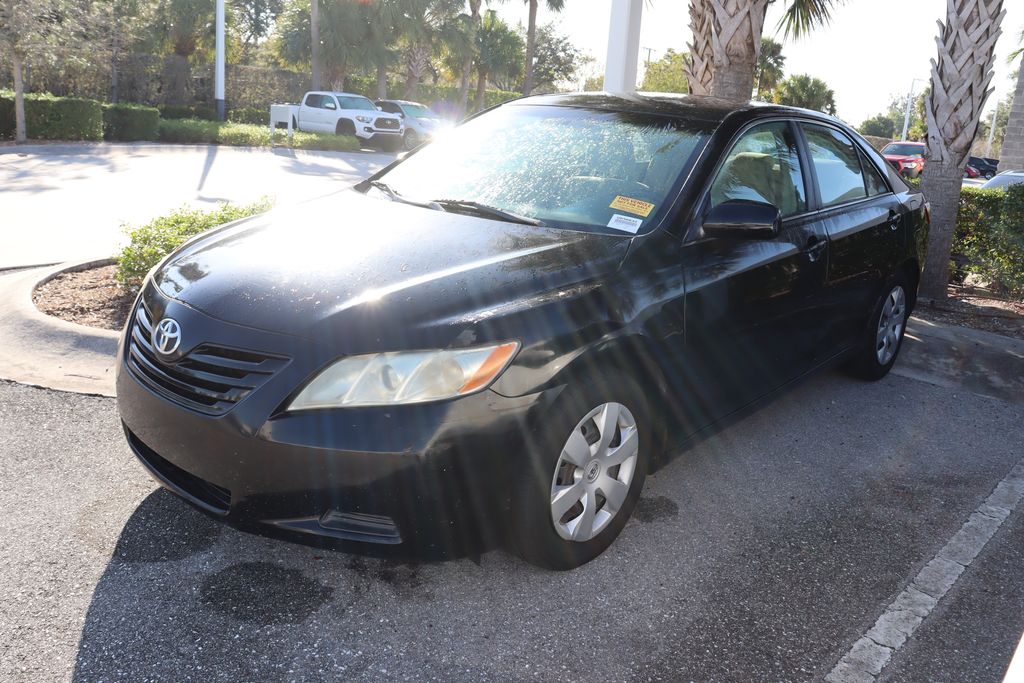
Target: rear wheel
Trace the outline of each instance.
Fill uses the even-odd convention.
[[[412,130],[407,130],[404,135],[404,150],[410,151],[416,148],[420,143],[420,137],[416,131]]]
[[[884,288],[884,294],[874,309],[862,348],[854,358],[849,367],[855,375],[868,380],[878,380],[885,376],[894,365],[902,345],[909,312],[908,288],[904,277],[896,277]]]
[[[633,379],[623,373],[611,371],[594,380],[588,380],[567,388],[544,418],[527,453],[527,466],[520,481],[514,508],[512,537],[519,554],[532,563],[555,569],[575,568],[597,557],[615,540],[628,520],[641,493],[653,441],[644,394]]]

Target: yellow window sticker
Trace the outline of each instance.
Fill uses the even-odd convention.
[[[610,205],[610,208],[627,212],[641,216],[645,218],[649,216],[655,207],[655,204],[636,199],[617,195]]]

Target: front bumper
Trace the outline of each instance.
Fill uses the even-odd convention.
[[[386,140],[399,140],[403,138],[404,130],[379,130],[375,129],[367,130],[368,126],[357,128],[356,135],[361,141],[378,142]]]
[[[450,548],[502,536],[512,486],[534,411],[542,410],[559,391],[551,390],[513,399],[488,391],[454,401],[407,406],[284,412],[283,408],[303,382],[332,358],[311,341],[224,323],[147,289],[145,296],[156,320],[171,315],[196,341],[277,354],[291,359],[275,375],[221,415],[210,415],[185,407],[139,380],[137,370],[129,369],[124,341],[119,352],[117,392],[119,410],[129,444],[142,463],[159,482],[204,511],[237,526],[281,530],[337,539]]]

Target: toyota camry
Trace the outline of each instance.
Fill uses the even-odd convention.
[[[894,365],[917,293],[929,207],[854,130],[825,114],[771,105],[733,104],[693,96],[589,94],[530,97],[506,104],[472,118],[368,179],[324,198],[232,223],[197,237],[166,258],[147,278],[122,337],[116,392],[128,444],[162,485],[206,512],[238,526],[295,537],[404,546],[415,552],[499,539],[534,563],[564,570],[596,558],[624,530],[648,473],[662,456],[722,425],[816,369],[838,363],[865,379],[879,379]]]

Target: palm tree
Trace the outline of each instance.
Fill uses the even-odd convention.
[[[483,0],[469,0],[470,16],[469,14],[470,27],[473,49],[467,51],[463,58],[458,106],[460,113],[465,113],[467,109],[471,74],[475,52],[475,33],[480,30],[481,22],[481,9]]]
[[[526,52],[526,71],[523,88],[523,95],[529,95],[533,88],[533,76],[534,59],[536,48],[537,16],[539,0],[524,0],[529,6]],[[565,0],[546,0],[546,6],[549,11],[560,12],[564,9]]]
[[[940,300],[946,297],[952,239],[956,225],[963,171],[978,128],[984,105],[992,90],[989,86],[993,77],[994,49],[1005,13],[1002,9],[1003,0],[947,0],[947,14],[938,39],[938,56],[931,61],[931,92],[924,102],[928,124],[928,157],[921,188],[931,205],[931,226],[928,243],[926,265],[920,288],[923,296]]]
[[[689,57],[686,67],[686,73],[691,94],[710,95],[712,89],[714,58],[712,42],[714,15],[710,0],[692,0],[689,8],[692,42],[688,45],[689,51]]]
[[[311,30],[311,62],[312,80],[311,84],[313,90],[319,90],[322,86],[321,42],[319,24],[319,0],[311,0],[310,26]]]
[[[711,45],[713,57],[710,80],[706,76],[698,79],[698,83],[711,83],[710,94],[735,101],[745,101],[751,98],[760,48],[764,20],[768,5],[775,0],[691,0],[690,15],[690,26],[695,38],[690,54],[706,45]],[[779,27],[785,30],[785,35],[802,36],[829,21],[832,9],[844,0],[784,0],[788,3]]]
[[[755,73],[755,78],[757,98],[764,100],[772,93],[782,80],[784,75],[784,69],[785,57],[782,53],[782,44],[769,37],[762,37],[760,52]]]
[[[479,30],[476,35],[477,39],[477,55],[476,59],[477,79],[475,102],[475,108],[481,111],[485,106],[486,88],[488,77],[499,76],[516,79],[522,72],[523,64],[523,45],[521,36],[499,18],[494,10],[485,13]]]
[[[823,80],[805,74],[791,76],[779,83],[773,94],[773,101],[781,104],[815,110],[834,115],[835,111],[834,93]]]

